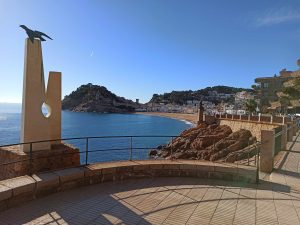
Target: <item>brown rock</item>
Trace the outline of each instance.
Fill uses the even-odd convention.
[[[230,127],[226,125],[219,125],[214,123],[210,125],[202,123],[198,126],[194,128],[189,129],[185,131],[178,137],[166,146],[161,149],[161,156],[165,158],[186,159],[201,159],[213,161],[218,160],[223,160],[233,161],[233,162],[237,159],[244,157],[243,151],[238,154],[230,154],[244,149],[251,144],[255,143],[256,139],[252,135],[250,131],[246,130],[241,130],[233,133]]]

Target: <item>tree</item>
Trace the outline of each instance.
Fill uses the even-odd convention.
[[[247,112],[252,113],[256,111],[257,106],[257,102],[255,100],[251,99],[250,99],[246,101],[245,105],[246,111],[249,111]]]
[[[286,87],[283,89],[283,93],[287,96],[292,100],[296,100],[300,98],[300,78],[295,78],[293,81],[293,85],[291,86]]]
[[[290,97],[288,96],[282,96],[279,100],[281,107],[281,113],[286,113],[287,109],[287,108],[290,104]]]

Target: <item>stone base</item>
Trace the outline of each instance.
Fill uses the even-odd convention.
[[[80,165],[80,158],[79,149],[76,148],[68,144],[63,143],[59,144],[53,145],[52,144],[51,149],[47,150],[35,151],[33,153],[31,168],[30,167],[30,158],[29,153],[24,152],[19,145],[15,146],[0,148],[0,180],[2,180],[16,177],[30,174],[30,172],[34,173],[72,167]]]

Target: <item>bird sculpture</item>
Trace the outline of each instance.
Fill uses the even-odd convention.
[[[42,41],[46,41],[43,37],[43,36],[48,38],[49,39],[53,40],[53,39],[44,33],[39,31],[34,31],[30,29],[24,25],[20,25],[20,27],[24,29],[26,32],[31,42],[33,43],[35,38],[40,39]]]

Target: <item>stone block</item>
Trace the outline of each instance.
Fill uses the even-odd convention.
[[[164,170],[179,170],[180,168],[180,164],[176,163],[177,164],[173,163],[175,164],[167,163],[169,164],[164,164],[163,167]]]
[[[107,174],[103,174],[101,178],[101,182],[114,181],[115,179],[114,175],[111,173]]]
[[[80,168],[69,168],[67,169],[56,171],[54,173],[59,176],[60,181],[61,183],[65,183],[71,181],[82,179],[84,178],[84,169]]]
[[[238,172],[238,168],[234,165],[231,166],[227,164],[223,164],[215,163],[214,171],[224,173],[230,173],[237,174]]]
[[[209,172],[207,171],[197,170],[197,175],[195,175],[199,178],[208,178],[209,176]]]
[[[148,165],[135,165],[137,166],[133,166],[133,170],[136,171],[143,171],[148,172],[149,171],[149,167],[151,166]]]
[[[180,170],[184,171],[185,170],[196,170],[197,168],[195,164],[181,164],[180,166]]]
[[[8,199],[12,197],[12,189],[3,185],[0,185],[0,201],[2,201]]]
[[[22,194],[33,193],[35,189],[35,186],[36,182],[32,177],[28,176],[23,176],[19,177],[6,180],[1,181],[0,184],[12,189],[13,193],[13,196],[17,196]]]
[[[214,172],[209,172],[209,178],[214,179],[218,179],[230,181],[233,181],[235,176],[237,175],[235,174],[230,173]]]
[[[116,173],[126,173],[134,171],[133,170],[133,166],[121,166],[116,169]]]
[[[111,174],[117,173],[116,172],[117,167],[105,167],[107,168],[103,168],[102,171],[102,175]]]
[[[88,183],[87,182],[85,179],[76,179],[78,180],[74,180],[64,183],[63,182],[60,186],[60,190],[62,191],[78,187],[82,186]]]
[[[163,168],[163,164],[150,164],[149,166],[151,170],[163,169],[161,168]]]
[[[53,173],[49,172],[51,173],[47,173],[35,174],[31,177],[36,181],[36,189],[37,191],[41,191],[46,189],[50,189],[57,188],[59,185],[59,177],[57,174]]]
[[[204,164],[198,164],[196,165],[196,169],[199,171],[203,171],[207,172],[211,171],[210,172],[214,171],[214,164],[206,164],[202,163]]]

